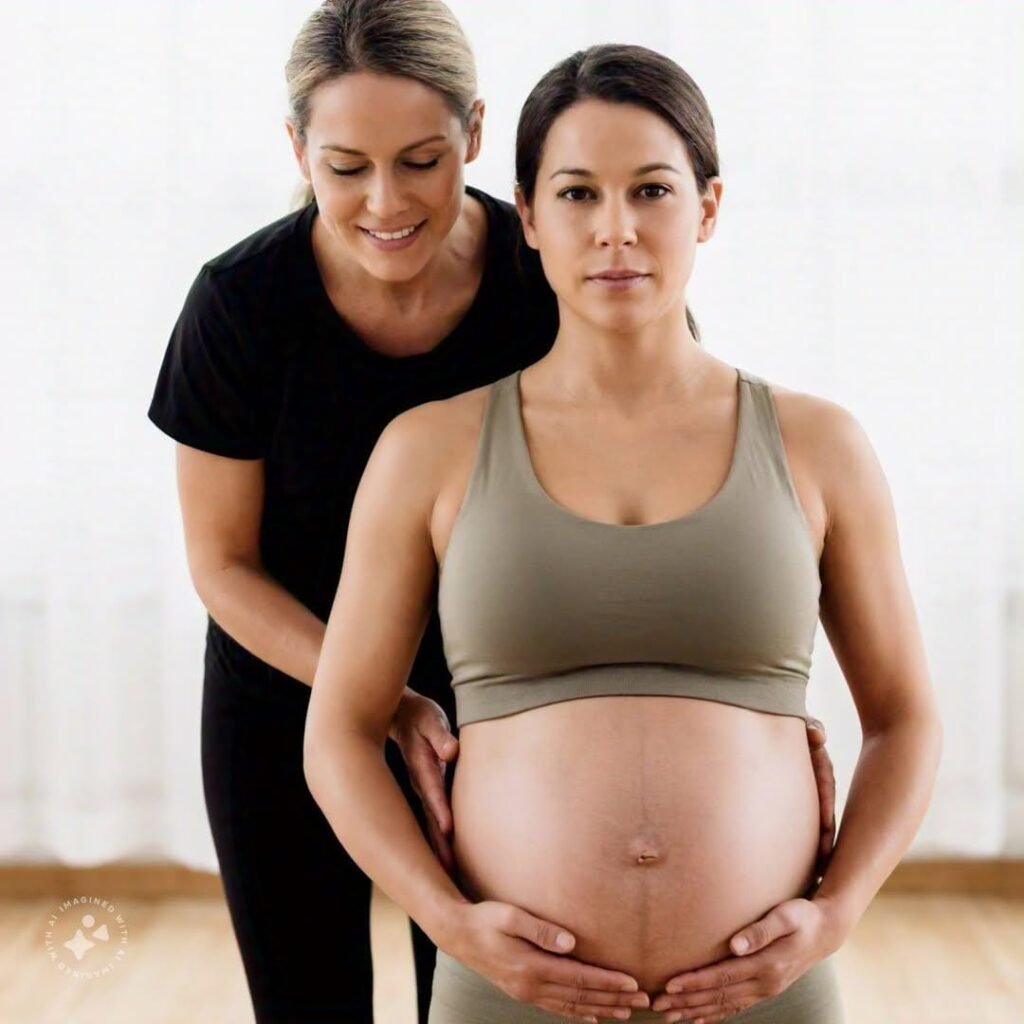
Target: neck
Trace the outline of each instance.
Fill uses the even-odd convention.
[[[720,361],[706,353],[688,330],[683,296],[664,316],[636,330],[622,331],[599,327],[581,318],[563,303],[559,303],[560,327],[552,349],[541,361],[546,367],[545,375],[554,388],[578,404],[594,403],[623,410],[691,397],[704,375]]]

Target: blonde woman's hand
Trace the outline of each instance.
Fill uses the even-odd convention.
[[[443,867],[452,876],[455,866],[450,840],[453,824],[445,783],[447,766],[458,757],[458,741],[452,734],[446,712],[434,701],[406,687],[392,720],[389,736],[398,746],[408,771],[411,785],[420,798],[425,811],[430,844]]]
[[[569,937],[568,950],[575,946],[575,938],[566,929],[537,917],[516,906],[497,901],[464,904],[460,909],[450,955],[485,977],[514,999],[574,1020],[588,1020],[595,1024],[599,1018],[629,1019],[631,1005],[649,1006],[649,997],[639,989],[636,979],[626,973],[602,968],[570,957],[557,940],[563,934]]]
[[[835,793],[836,789],[833,765],[826,749],[826,735],[824,723],[815,718],[807,718],[806,725],[810,755],[819,798],[820,818],[820,837],[815,872],[815,882],[824,874],[832,855],[836,831],[835,810]]]

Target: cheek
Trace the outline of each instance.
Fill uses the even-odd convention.
[[[538,234],[536,241],[540,243],[541,258],[546,277],[556,291],[564,292],[571,291],[581,286],[580,276],[582,264],[578,250],[568,232],[561,232],[549,229],[544,234]]]
[[[424,180],[414,184],[412,192],[424,206],[436,211],[453,210],[457,211],[460,207],[463,189],[463,180],[460,165],[450,158],[445,163],[425,176]]]
[[[570,287],[579,285],[581,275],[586,268],[590,256],[588,227],[584,216],[578,211],[569,211],[553,206],[538,212],[537,222],[544,225],[543,229],[535,229],[534,243],[538,244],[543,255],[544,266],[549,277],[564,282]]]
[[[360,190],[328,170],[313,178],[317,193],[318,208],[325,217],[341,225],[355,217],[361,207]]]
[[[661,264],[677,270],[691,264],[696,243],[696,224],[681,215],[654,220],[648,229],[647,236],[648,246]]]

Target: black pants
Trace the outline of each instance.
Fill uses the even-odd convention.
[[[208,652],[202,711],[202,764],[206,805],[233,926],[243,962],[257,1022],[267,1024],[372,1024],[373,971],[369,933],[371,882],[348,855],[309,792],[303,775],[303,730],[311,688],[267,670],[233,678],[212,663]],[[420,1024],[426,1024],[437,948],[415,923],[411,921]],[[398,747],[387,742],[387,760],[426,836],[426,828],[420,799],[411,788]]]

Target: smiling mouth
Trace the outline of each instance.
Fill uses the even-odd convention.
[[[425,222],[425,220],[414,225],[394,231],[387,232],[375,231],[361,227],[359,229],[374,238],[384,241],[392,241],[402,239],[410,236],[420,229]]]

